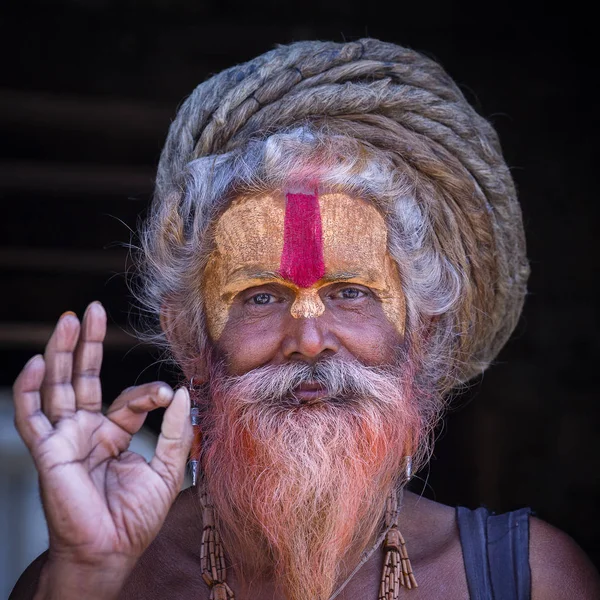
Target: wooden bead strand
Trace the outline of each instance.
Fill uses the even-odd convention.
[[[382,575],[378,600],[398,600],[401,587],[411,590],[418,587],[407,552],[405,541],[398,528],[399,501],[397,493],[394,491],[387,500],[385,521],[387,532],[383,546],[385,554]]]
[[[210,589],[210,600],[235,600],[235,595],[226,582],[226,565],[220,537],[215,526],[214,509],[209,500],[207,493],[204,489],[199,496],[202,508],[202,518],[203,528],[200,553],[200,558],[202,578]]]

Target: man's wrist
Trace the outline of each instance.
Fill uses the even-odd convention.
[[[135,561],[113,561],[113,564],[99,565],[85,565],[62,561],[54,561],[49,559],[43,567],[34,600],[79,600],[84,597],[88,600],[112,600],[117,598],[126,580],[133,568]]]

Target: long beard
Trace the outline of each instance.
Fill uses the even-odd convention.
[[[216,509],[219,529],[227,552],[240,580],[248,585],[254,577],[272,577],[288,600],[327,600],[344,571],[372,541],[381,525],[386,499],[398,483],[398,474],[407,446],[419,429],[419,415],[410,400],[411,383],[406,368],[393,370],[366,367],[358,363],[328,359],[315,365],[297,364],[260,368],[238,377],[227,377],[221,368],[216,370],[204,410],[202,429],[204,441],[202,461],[205,485]],[[312,404],[299,403],[293,392],[302,382],[319,382],[327,391],[327,398]]]

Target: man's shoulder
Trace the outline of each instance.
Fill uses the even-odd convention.
[[[529,560],[532,582],[532,600],[563,600],[567,598],[575,600],[600,600],[600,576],[590,560],[584,552],[568,534],[538,518],[531,516],[529,530]],[[420,564],[425,574],[429,574],[428,566],[435,565],[436,573],[442,566],[448,568],[452,566],[455,573],[464,572],[462,550],[456,509],[412,494],[406,494],[406,504],[407,546],[412,540],[412,548],[408,548],[410,554],[415,553],[416,564]]]
[[[168,513],[160,532],[160,536],[167,539],[176,541],[181,545],[188,545],[191,540],[197,541],[197,534],[202,531],[202,511],[198,494],[194,488],[188,487],[179,493]]]
[[[196,600],[203,600],[205,591],[208,599],[208,591],[202,579],[200,569],[200,543],[202,532],[201,511],[198,499],[193,489],[189,488],[180,493],[170,510],[159,533],[136,564],[120,596],[121,600],[130,600],[175,597],[183,600],[188,598]]]
[[[412,493],[405,493],[399,524],[419,587],[419,597],[430,598],[444,597],[467,598],[468,593],[455,508]],[[452,577],[447,577],[447,573],[453,573]]]
[[[400,516],[400,527],[407,532],[403,533],[404,537],[413,538],[419,554],[436,555],[459,542],[459,536],[455,508],[426,498],[413,493],[407,492],[404,496],[403,504]]]
[[[576,600],[600,600],[600,576],[589,558],[569,535],[544,521],[535,517],[530,517],[530,562],[532,581],[532,600],[561,600],[565,598]]]

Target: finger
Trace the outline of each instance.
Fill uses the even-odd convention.
[[[109,408],[106,415],[111,421],[132,435],[140,429],[145,420],[147,413],[157,408],[169,406],[174,396],[172,388],[163,382],[154,382],[127,389],[118,396]]]
[[[75,394],[71,381],[72,377],[73,353],[77,343],[80,329],[79,321],[74,313],[69,312],[62,315],[45,349],[44,358],[46,366],[44,380],[42,386],[42,407],[50,422],[54,424],[61,419],[73,415],[76,409]]]
[[[99,412],[102,407],[102,398],[100,374],[103,352],[103,343],[106,332],[106,313],[100,302],[94,302],[88,306],[82,321],[81,331],[74,355],[73,374],[73,380],[72,385],[75,392],[76,410],[86,410]]]
[[[150,463],[150,467],[160,476],[170,488],[172,493],[176,494],[179,490],[183,480],[185,467],[193,436],[190,418],[190,399],[189,392],[184,388],[180,388],[175,394],[171,403],[164,416],[155,454]]]
[[[53,427],[41,408],[41,397],[40,390],[44,376],[45,369],[44,358],[40,355],[36,355],[28,361],[15,381],[13,388],[13,397],[15,409],[15,426],[26,445],[32,453],[39,442],[52,433]]]

